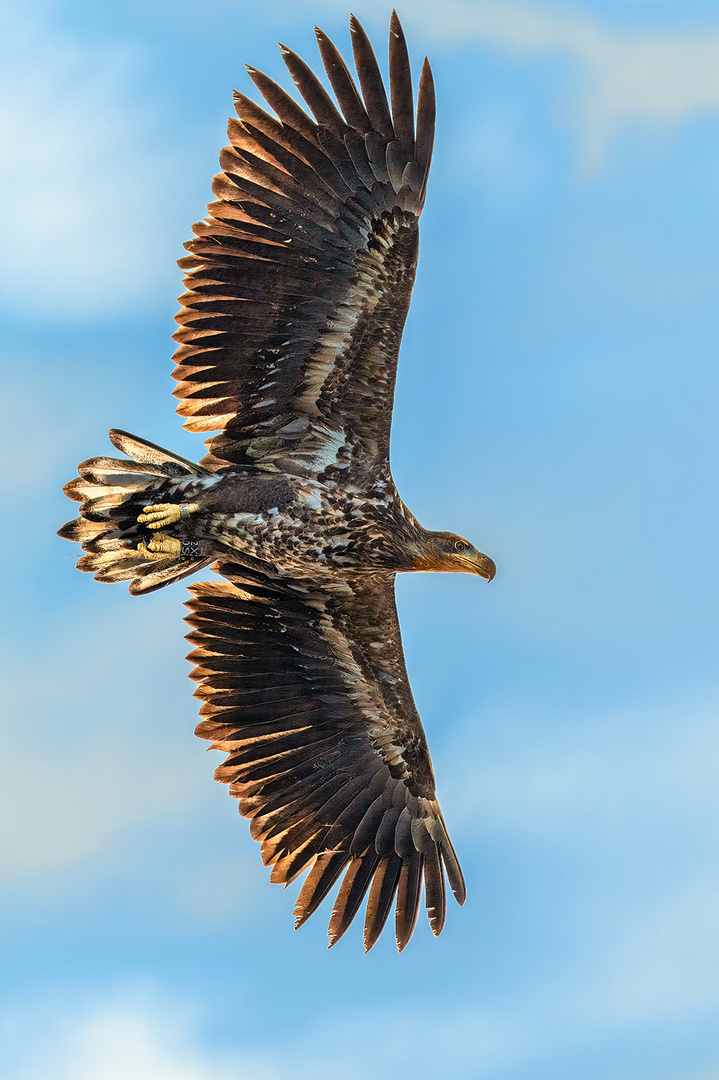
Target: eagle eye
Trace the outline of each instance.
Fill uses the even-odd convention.
[[[465,551],[469,546],[467,543],[461,540],[456,540],[454,546],[456,551],[461,552]]]

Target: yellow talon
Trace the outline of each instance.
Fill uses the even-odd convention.
[[[138,543],[137,551],[146,559],[151,560],[157,560],[165,558],[169,556],[178,556],[181,552],[181,541],[176,538],[170,537],[162,533],[157,533],[150,541],[148,545],[143,542]]]
[[[194,502],[185,506],[174,504],[155,504],[144,507],[144,512],[138,516],[138,522],[144,524],[150,529],[157,529],[166,527],[179,521],[182,517],[197,511],[198,507]],[[185,509],[185,515],[182,514]]]

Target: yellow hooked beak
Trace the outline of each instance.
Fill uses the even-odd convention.
[[[489,581],[493,579],[496,573],[496,566],[492,559],[486,555],[480,552],[476,552],[475,554],[467,556],[462,556],[463,560],[470,565],[471,571],[475,573]]]

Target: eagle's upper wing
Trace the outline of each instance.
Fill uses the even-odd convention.
[[[240,812],[251,819],[251,834],[261,842],[264,862],[273,866],[272,881],[287,883],[311,867],[294,909],[298,927],[311,915],[343,872],[344,878],[329,923],[330,945],[340,938],[351,922],[369,888],[363,943],[368,950],[377,941],[396,896],[397,948],[404,948],[414,929],[423,881],[431,929],[438,936],[445,921],[445,871],[459,904],[466,898],[463,877],[437,802],[428,747],[406,674],[391,574],[358,574],[325,586],[309,581],[291,583],[224,562],[214,567],[231,581],[194,584],[188,623],[195,629],[189,634],[203,719],[196,732],[230,755],[215,773],[239,800]]]
[[[278,85],[252,68],[249,74],[280,120],[236,93],[237,120],[229,121],[230,146],[221,153],[222,173],[215,178],[208,218],[194,227],[195,236],[180,264],[187,274],[176,341],[178,411],[191,431],[223,430],[209,441],[205,464],[248,463],[291,471],[320,472],[329,465],[366,470],[387,461],[397,357],[415,274],[418,237],[417,221],[423,205],[433,140],[435,105],[431,72],[425,59],[419,86],[416,133],[409,59],[401,27],[395,14],[390,27],[390,109],[375,56],[360,23],[351,18],[352,41],[361,95],[333,43],[317,30],[322,59],[342,113],[304,62],[283,46],[282,55],[316,123]]]

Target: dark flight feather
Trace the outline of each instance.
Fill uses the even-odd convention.
[[[422,855],[415,851],[403,859],[398,883],[395,928],[398,951],[403,951],[410,939],[415,927],[420,904],[423,873],[423,862]]]
[[[363,134],[371,129],[371,123],[356,86],[342,57],[332,41],[316,26],[315,31],[323,64],[347,124],[357,132]]]
[[[378,864],[373,876],[370,892],[368,897],[364,931],[364,942],[365,952],[369,951],[376,942],[385,924],[393,903],[402,866],[402,860],[392,853],[384,856],[380,856]]]
[[[281,55],[299,91],[311,110],[319,126],[325,127],[341,138],[345,133],[347,125],[333,104],[327,92],[307,64],[296,54],[285,46],[280,44]]]
[[[284,125],[304,136],[308,141],[316,143],[317,126],[287,93],[273,80],[249,65],[246,65],[247,72],[257,88]]]
[[[389,50],[390,84],[392,107],[392,120],[395,137],[408,152],[414,154],[414,124],[412,82],[409,57],[405,37],[397,15],[393,11],[390,23],[390,46]]]
[[[288,882],[309,867],[311,872],[300,894],[296,914],[299,924],[312,912],[347,865],[350,877],[337,898],[330,925],[330,942],[340,939],[366,891],[370,888],[365,930],[365,948],[372,947],[385,923],[401,880],[404,911],[397,916],[400,937],[404,943],[416,919],[416,874],[423,870],[431,927],[438,934],[445,914],[441,847],[453,852],[436,799],[431,762],[400,654],[378,659],[372,641],[399,641],[391,575],[348,576],[327,590],[317,581],[287,582],[279,576],[251,574],[244,568],[223,563],[216,567],[229,581],[191,586],[194,597],[188,604],[196,679],[205,717],[196,730],[229,756],[216,772],[217,779],[231,785],[241,812],[252,818],[252,834],[261,841],[263,860],[272,867],[272,881]],[[267,674],[256,675],[252,664],[264,653],[273,669],[298,679],[282,688],[273,688]],[[305,705],[315,706],[319,695],[322,702],[322,720],[305,723]],[[383,675],[392,677],[392,691],[381,692]],[[454,857],[450,860],[456,886],[458,866]],[[413,741],[412,757],[401,748]]]
[[[350,27],[354,59],[367,113],[374,131],[388,140],[394,138],[394,129],[383,81],[375,55],[366,33],[353,14],[350,18]]]
[[[345,933],[360,908],[372,880],[380,857],[371,849],[363,854],[353,858],[346,872],[332,911],[329,923],[328,934],[330,947],[336,943]]]
[[[349,861],[349,855],[343,852],[324,852],[318,856],[301,889],[295,907],[295,928],[299,929],[316,910],[328,894]]]

